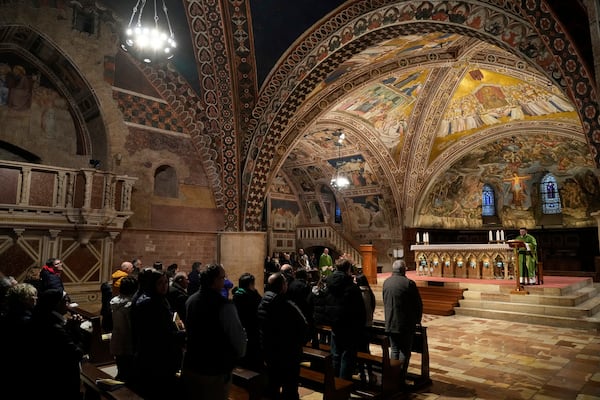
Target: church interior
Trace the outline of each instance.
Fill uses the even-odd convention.
[[[223,264],[232,282],[248,271],[262,283],[265,258],[293,254],[301,248],[318,258],[325,247],[336,257],[346,255],[376,276],[391,272],[392,261],[402,256],[417,275],[420,258],[411,246],[496,244],[516,238],[522,226],[537,238],[538,258],[547,276],[568,276],[600,282],[600,6],[596,0],[467,1],[271,0],[198,0],[143,2],[143,16],[134,0],[4,0],[0,2],[0,225],[0,271],[21,281],[28,269],[55,256],[64,261],[62,278],[73,300],[82,305],[98,305],[101,285],[123,261],[140,258],[147,267],[158,261],[188,272],[195,261]],[[136,48],[127,30],[142,24],[159,23],[174,43],[167,52]],[[498,278],[488,269],[501,253],[464,253],[464,261],[478,264],[475,279]],[[530,398],[551,393],[530,388],[482,398]],[[600,385],[597,370],[590,381],[568,393],[592,394]],[[576,329],[574,334],[598,349],[598,342]],[[433,257],[429,276],[444,274]],[[413,398],[448,398],[456,387],[449,384],[446,394]],[[432,344],[449,347],[437,334],[432,332]],[[431,320],[447,333],[440,317]],[[561,336],[548,331],[551,342]],[[476,325],[478,314],[465,323]]]

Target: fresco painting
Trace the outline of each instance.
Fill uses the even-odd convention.
[[[276,193],[288,194],[292,194],[292,191],[290,187],[287,182],[286,182],[284,177],[278,174],[275,179],[270,188],[271,192]]]
[[[489,126],[522,120],[534,120],[538,117],[551,117],[557,119],[568,119],[577,120],[578,116],[573,105],[560,93],[553,87],[544,87],[536,85],[511,77],[487,70],[471,70],[464,77],[449,103],[446,112],[442,118],[437,129],[437,137],[430,156],[430,161],[436,158],[443,150],[462,137]]]
[[[374,185],[378,184],[377,176],[372,170],[362,155],[355,155],[351,156],[338,158],[328,160],[329,164],[334,168],[336,168],[341,176],[345,176],[350,182],[350,187],[361,187]]]
[[[299,204],[295,201],[284,200],[278,199],[271,199],[270,220],[270,224],[274,230],[283,231],[294,231],[299,222],[300,214]]]
[[[381,195],[369,195],[365,196],[349,197],[345,199],[346,211],[344,218],[349,220],[352,231],[356,232],[374,230],[389,230],[388,210]]]
[[[491,143],[484,147],[475,150],[452,165],[445,173],[438,177],[427,193],[419,211],[419,224],[446,228],[463,227],[480,227],[482,223],[481,212],[481,195],[484,182],[490,184],[495,192],[496,210],[503,226],[513,228],[524,225],[535,226],[541,210],[539,185],[545,173],[551,173],[556,178],[562,202],[563,225],[567,227],[578,227],[587,226],[594,223],[589,214],[600,207],[600,188],[598,188],[594,165],[586,142],[566,141],[562,138],[548,134],[530,135],[523,134]]]

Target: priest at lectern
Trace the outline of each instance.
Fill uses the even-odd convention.
[[[518,265],[519,269],[520,283],[525,284],[536,284],[537,260],[537,241],[532,235],[527,233],[527,228],[521,227],[519,232],[519,236],[515,238],[515,240],[525,242],[525,247],[518,248]]]

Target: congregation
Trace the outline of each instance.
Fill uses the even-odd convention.
[[[228,399],[232,383],[232,372],[236,366],[258,372],[264,376],[264,397],[268,399],[299,399],[300,371],[304,347],[325,345],[331,353],[335,377],[351,381],[357,378],[365,388],[378,382],[371,365],[357,359],[358,352],[369,352],[376,300],[368,280],[349,258],[342,255],[334,262],[326,248],[318,263],[313,264],[302,248],[294,259],[284,256],[279,260],[267,258],[265,262],[265,284],[262,295],[256,288],[256,277],[249,273],[241,274],[237,286],[228,279],[224,265],[194,262],[189,272],[180,271],[176,263],[164,268],[160,260],[145,268],[140,259],[124,262],[112,273],[112,280],[102,284],[102,330],[110,339],[110,351],[116,366],[116,378],[144,399]],[[34,369],[40,385],[24,385],[23,398],[54,395],[66,399],[82,399],[80,368],[90,351],[89,339],[91,331],[88,322],[77,311],[63,285],[61,261],[53,257],[21,283],[2,276],[2,343],[10,343],[8,359],[15,360],[8,376],[17,382]],[[422,317],[422,303],[414,282],[406,277],[404,260],[397,260],[393,265],[393,276],[384,284],[385,330],[390,337],[391,357],[405,363],[401,380],[405,380],[413,334]],[[330,328],[330,338],[319,337],[321,327]]]

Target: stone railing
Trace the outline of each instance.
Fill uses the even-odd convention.
[[[303,226],[297,227],[296,235],[298,241],[303,247],[318,246],[323,246],[331,248],[341,254],[345,254],[353,260],[357,266],[362,266],[362,256],[360,250],[358,249],[348,240],[333,227],[328,225],[321,225],[317,226]]]
[[[7,228],[38,228],[121,231],[126,220],[133,214],[131,210],[131,192],[137,178],[117,175],[113,173],[92,169],[73,169],[8,161],[0,161],[0,227]]]

